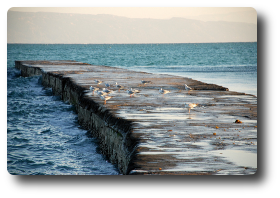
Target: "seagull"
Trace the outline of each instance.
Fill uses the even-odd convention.
[[[141,83],[145,85],[145,84],[150,83],[151,83],[151,81],[147,81],[141,80]]]
[[[100,84],[103,82],[99,80],[95,80],[95,83]]]
[[[102,91],[96,91],[98,93],[96,94],[100,96],[107,95],[107,93]]]
[[[133,91],[132,87],[130,90],[134,92],[135,93],[140,93],[140,91],[135,89]]]
[[[108,88],[103,88],[103,91],[101,92],[107,93],[107,94],[111,92],[111,90],[106,89]]]
[[[187,103],[186,102],[185,107],[188,108],[190,114],[190,110],[197,106],[197,104],[193,103]]]
[[[105,85],[108,89],[110,86],[110,84],[106,83]]]
[[[90,91],[96,91],[100,89],[95,87],[90,86]]]
[[[90,86],[90,90],[93,94],[94,96],[94,92],[100,89],[95,87]]]
[[[169,93],[171,92],[167,90],[163,90],[162,87],[159,91],[159,93],[165,95],[163,94]]]
[[[134,97],[134,94],[135,92],[131,89],[132,90],[127,90],[127,93],[130,94],[130,98],[132,94]]]
[[[185,86],[186,91],[187,90],[191,90],[193,88],[189,87],[186,83]]]
[[[191,86],[190,88],[186,83],[185,85],[185,89],[188,90],[188,94],[190,90],[192,90]]]
[[[107,103],[105,102],[113,97],[111,96],[101,95],[103,96],[99,97],[103,100],[104,100],[104,105]]]
[[[123,89],[123,86],[118,84],[116,81],[116,87],[120,90],[122,87]]]

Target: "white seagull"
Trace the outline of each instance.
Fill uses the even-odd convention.
[[[110,84],[106,83],[105,85],[108,89],[110,86]]]
[[[141,83],[145,85],[145,84],[150,83],[152,82],[150,81],[141,80]]]
[[[188,108],[190,114],[190,110],[197,106],[197,104],[193,103],[187,103],[186,102],[185,107]]]
[[[95,80],[95,83],[100,84],[103,82],[99,80]]]
[[[127,93],[130,94],[130,98],[132,94],[134,97],[134,94],[135,92],[131,89],[132,90],[127,90]]]
[[[122,87],[123,89],[123,86],[118,84],[116,81],[116,87],[120,90]]]
[[[100,89],[95,87],[90,86],[90,91],[92,91],[93,95],[95,91],[99,90]]]
[[[108,94],[112,91],[108,89],[106,89],[108,88],[103,88],[103,92]]]
[[[104,99],[104,105],[107,103],[105,102],[113,97],[111,96],[101,95],[100,99],[101,98],[103,101]]]
[[[159,93],[164,95],[165,94],[166,94],[171,92],[167,90],[163,90],[162,87],[159,91]]]
[[[186,83],[185,85],[185,89],[189,91],[190,90],[192,90],[191,86],[190,88]]]
[[[96,91],[100,89],[95,87],[90,86],[90,91]]]
[[[108,95],[106,94],[108,93],[101,91],[96,91],[98,96]]]
[[[134,92],[135,93],[140,93],[140,91],[135,89],[133,91],[132,87],[130,90]]]

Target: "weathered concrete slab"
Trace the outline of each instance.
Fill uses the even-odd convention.
[[[257,169],[257,100],[255,96],[230,91],[226,88],[212,84],[208,84],[188,78],[168,75],[153,74],[142,72],[136,72],[113,67],[91,65],[73,61],[16,61],[16,68],[21,70],[23,76],[38,75],[42,74],[42,81],[45,86],[51,86],[55,94],[60,95],[63,100],[71,102],[76,107],[80,123],[100,138],[100,145],[103,153],[109,157],[112,163],[116,163],[123,174],[226,174],[254,174]],[[109,96],[113,97],[105,103],[96,93],[88,90],[90,86],[101,88],[105,88],[105,83],[111,84]],[[189,112],[185,107],[185,103],[198,103],[198,106]],[[141,91],[130,97],[126,90],[132,88]],[[171,91],[170,93],[163,95],[158,93],[160,88]],[[184,87],[186,83],[194,90],[187,91]],[[120,90],[114,86],[116,82],[124,87]],[[151,83],[143,85],[140,80],[152,81]],[[95,79],[103,81],[100,85],[95,83]],[[243,123],[235,123],[236,119]]]

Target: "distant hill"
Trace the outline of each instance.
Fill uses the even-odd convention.
[[[190,17],[190,19],[194,19],[204,21],[220,21],[237,22],[241,22],[252,23],[257,24],[257,14],[256,10],[252,9],[251,11],[247,11],[231,12],[224,14],[214,14],[202,15]]]
[[[20,12],[8,11],[7,43],[190,43],[213,42],[253,42],[257,41],[257,25],[252,23],[229,22],[217,21],[206,22],[198,20],[180,18],[164,19],[143,19],[129,18],[110,15],[91,15],[75,14],[55,13],[39,12],[35,13],[31,12]]]

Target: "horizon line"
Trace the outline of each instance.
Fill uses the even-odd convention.
[[[48,13],[65,14],[69,14],[86,15],[96,16],[101,15],[107,15],[117,17],[131,19],[144,19],[161,20],[169,20],[175,18],[179,18],[189,20],[191,20],[203,22],[222,22],[237,23],[241,23],[252,24],[257,25],[257,23],[247,22],[231,21],[223,20],[211,20],[207,21],[198,19],[194,19],[190,16],[191,17],[179,17],[161,18],[142,18],[132,17],[122,16],[111,14],[87,14],[67,12],[68,13],[60,12],[42,11],[38,11],[34,12],[30,11],[9,11],[8,9],[7,13],[8,15],[8,12],[13,12],[30,13]]]
[[[195,44],[212,43],[257,43],[257,41],[240,41],[232,42],[228,41],[230,42],[202,42],[186,43],[179,42],[177,43],[6,43],[9,44],[80,44],[84,45],[93,44],[103,44],[101,45],[106,44]]]

